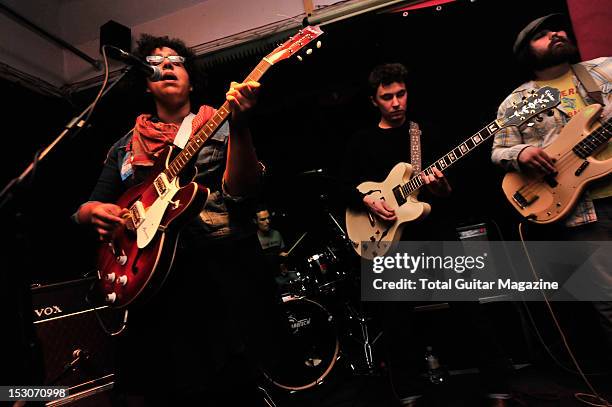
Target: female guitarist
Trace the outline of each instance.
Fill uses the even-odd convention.
[[[273,301],[273,281],[266,281],[259,244],[251,223],[249,198],[257,187],[260,171],[248,125],[248,114],[256,103],[260,84],[254,80],[243,83],[232,82],[226,97],[231,116],[193,158],[197,169],[194,181],[208,189],[195,187],[204,199],[193,199],[196,215],[182,230],[176,251],[170,246],[171,270],[161,286],[146,302],[131,306],[127,332],[120,337],[118,387],[122,392],[144,400],[145,405],[200,405],[204,400],[207,405],[257,405],[250,351],[254,345],[244,332],[262,332],[262,316],[271,314],[263,309],[266,300]],[[80,207],[76,215],[78,222],[93,225],[103,242],[112,243],[117,232],[129,222],[136,223],[138,208],[129,209],[115,203],[126,190],[142,182],[150,175],[151,169],[162,150],[170,145],[181,147],[216,113],[211,106],[192,106],[191,96],[202,92],[198,85],[199,74],[193,53],[181,40],[143,35],[138,43],[137,55],[148,63],[161,69],[162,79],[141,84],[153,101],[153,111],[138,116],[132,130],[111,147],[101,174],[89,200]],[[182,207],[186,199],[176,196],[169,204],[170,208]],[[253,329],[248,325],[258,320],[259,328]],[[146,270],[133,270],[133,278]],[[111,294],[107,301],[119,300]]]

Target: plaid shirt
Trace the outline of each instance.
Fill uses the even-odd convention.
[[[536,121],[532,126],[523,125],[518,128],[514,127],[508,127],[497,132],[494,138],[491,157],[493,162],[507,170],[521,171],[517,159],[521,151],[529,146],[545,147],[552,143],[569,120],[568,114],[560,104],[559,106],[551,110],[552,115],[543,114],[540,122]],[[602,113],[602,118],[612,117],[612,57],[603,57],[579,63],[587,69],[602,92],[602,96],[606,105]],[[576,226],[596,221],[597,218],[592,200],[587,190],[579,200],[576,207],[566,220],[566,226]],[[507,110],[512,107],[513,102],[520,102],[524,96],[528,96],[528,92],[539,87],[533,80],[523,84],[514,90],[499,106],[497,118],[502,118]],[[580,95],[583,99],[586,105],[598,103],[588,96],[583,86],[576,77],[572,76],[574,82]]]

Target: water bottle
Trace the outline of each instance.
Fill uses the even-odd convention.
[[[443,384],[447,383],[448,373],[445,368],[442,367],[437,356],[433,351],[431,346],[427,346],[426,349],[425,358],[427,369],[427,376],[430,383],[438,385],[439,384]]]

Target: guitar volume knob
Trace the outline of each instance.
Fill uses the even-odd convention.
[[[110,292],[112,293],[107,294],[105,299],[107,303],[114,303],[116,300],[117,296],[115,292]]]
[[[118,278],[118,282],[123,286],[127,285],[128,279],[127,275],[123,275]]]
[[[105,276],[105,280],[111,283],[115,281],[116,276],[114,272],[110,273],[109,273]]]
[[[124,254],[117,256],[116,259],[117,263],[119,263],[119,265],[124,266],[127,262],[127,256]]]

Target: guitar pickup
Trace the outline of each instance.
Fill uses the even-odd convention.
[[[589,164],[589,161],[585,160],[575,172],[575,176],[580,176],[581,174],[586,168]]]
[[[163,172],[158,175],[158,177],[154,180],[153,184],[157,192],[159,197],[164,197],[166,193],[170,190],[169,185],[169,181],[165,173]]]
[[[520,192],[516,192],[513,196],[513,200],[523,209],[530,205],[538,199],[539,199],[539,195],[534,195],[530,200],[526,199]]]
[[[402,195],[401,187],[398,185],[392,190],[399,207],[400,206],[403,205],[407,201],[403,194]]]
[[[558,173],[556,171],[555,173],[549,174],[543,177],[543,180],[552,188],[556,187],[558,184],[558,183],[555,178],[556,177]]]
[[[146,212],[144,206],[141,201],[136,201],[130,208],[130,212],[131,218],[133,225],[134,230],[138,228],[142,224],[146,218]]]

